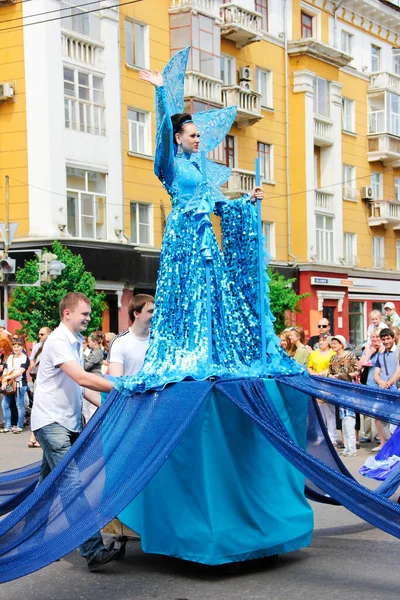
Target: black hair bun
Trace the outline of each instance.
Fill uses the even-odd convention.
[[[175,136],[175,134],[180,133],[182,132],[184,123],[192,120],[192,115],[188,113],[180,113],[172,115],[171,119],[173,127],[173,131],[174,143],[176,143]]]

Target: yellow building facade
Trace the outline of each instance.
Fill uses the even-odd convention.
[[[144,0],[115,9],[103,6],[89,16],[77,1],[40,0],[34,10],[29,3],[1,4],[0,81],[14,86],[13,98],[4,98],[0,107],[1,199],[4,207],[4,176],[10,175],[10,218],[19,223],[15,246],[29,249],[57,238],[82,255],[108,297],[114,328],[126,325],[120,311],[133,292],[155,290],[157,264],[165,223],[171,208],[169,198],[152,171],[155,146],[154,88],[138,79],[140,68],[162,69],[172,54],[188,45],[192,47],[185,87],[186,109],[192,112],[237,104],[239,111],[229,136],[210,157],[233,168],[231,177],[223,191],[229,199],[251,192],[255,184],[255,158],[260,157],[265,198],[262,207],[263,228],[274,267],[297,280],[298,291],[308,293],[300,320],[308,333],[315,333],[316,322],[323,314],[332,320],[332,329],[358,343],[364,338],[370,310],[392,300],[399,308],[400,296],[400,167],[400,12],[396,2],[381,0],[245,0],[223,3],[219,0]],[[51,11],[60,8],[59,20],[45,23]],[[23,17],[23,21],[6,21]]]

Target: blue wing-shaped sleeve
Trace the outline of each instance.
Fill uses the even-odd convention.
[[[161,124],[165,113],[171,115],[184,112],[184,94],[185,72],[190,50],[190,46],[174,55],[167,64],[162,72],[164,83],[165,96],[162,103],[161,99],[156,97],[156,110],[157,130]]]
[[[165,88],[163,86],[156,88],[156,103],[160,108],[160,122],[157,129],[156,148],[154,164],[154,171],[158,178],[168,187],[172,182],[174,174],[174,157],[175,153],[173,141],[173,128],[166,98]]]

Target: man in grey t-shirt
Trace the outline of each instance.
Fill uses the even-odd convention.
[[[78,437],[82,429],[82,409],[83,387],[96,392],[110,392],[113,386],[111,382],[97,375],[86,372],[83,367],[83,337],[80,333],[85,330],[90,320],[91,308],[89,299],[81,293],[73,292],[68,294],[61,300],[59,309],[61,322],[58,328],[50,334],[43,347],[36,383],[35,396],[31,417],[31,428],[43,451],[42,465],[39,483],[47,476],[69,450]],[[119,550],[105,548],[101,534],[97,533],[86,541],[79,549],[82,556],[86,558],[89,570],[94,571],[111,561],[119,557]],[[101,405],[96,396],[85,392],[85,398],[97,406]]]

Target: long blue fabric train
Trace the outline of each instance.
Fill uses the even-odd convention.
[[[299,446],[284,426],[262,379],[236,380],[220,380],[213,382],[183,382],[166,387],[163,391],[148,392],[131,397],[114,391],[91,420],[71,450],[42,484],[29,494],[37,476],[38,465],[0,475],[0,492],[3,509],[15,505],[15,509],[0,522],[0,582],[8,581],[25,575],[43,567],[68,553],[109,522],[125,508],[151,480],[180,441],[213,388],[229,399],[245,413],[273,446],[293,465],[309,479],[308,489],[310,497],[324,501],[333,499],[367,521],[400,539],[400,506],[387,498],[400,483],[400,469],[374,492],[357,483],[348,472],[330,444],[326,430],[314,424],[309,436],[325,437],[325,441],[312,446],[314,456]],[[365,413],[400,424],[400,407],[395,394],[383,391],[365,394],[366,390],[350,384],[322,381],[304,376],[280,377],[276,383],[283,398],[293,388],[314,396],[329,398],[331,403],[351,406]],[[312,410],[318,412],[317,404],[310,404]],[[148,435],[150,422],[152,435]]]

